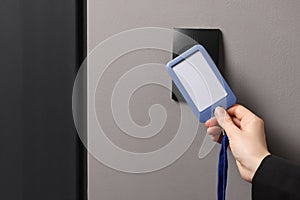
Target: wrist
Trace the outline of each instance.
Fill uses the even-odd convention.
[[[253,183],[252,182],[253,178],[257,170],[261,164],[264,159],[268,156],[272,154],[271,153],[267,151],[266,152],[254,159],[253,165],[250,170],[250,178],[249,182]]]

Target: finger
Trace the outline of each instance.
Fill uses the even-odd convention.
[[[232,117],[232,119],[235,124],[238,128],[241,128],[241,121],[237,118],[236,117]]]
[[[222,133],[219,137],[218,141],[217,141],[220,145],[222,142],[223,134]]]
[[[209,127],[207,130],[207,134],[212,136],[215,135],[219,135],[217,136],[221,135],[222,131],[220,127],[216,126],[212,127]]]
[[[216,117],[214,117],[210,118],[210,119],[206,121],[205,126],[208,127],[218,126],[218,123]]]
[[[220,143],[222,142],[222,139],[223,135],[212,135],[211,138],[211,140],[215,142]]]
[[[206,121],[205,124],[206,127],[209,127],[210,121],[210,119]]]
[[[215,110],[215,115],[219,124],[220,125],[221,125],[223,129],[225,129],[226,132],[230,140],[231,139],[232,139],[233,136],[234,138],[236,134],[237,136],[239,132],[240,134],[240,130],[235,124],[232,120],[231,116],[221,107],[217,107]]]
[[[251,114],[255,115],[252,112],[243,106],[238,104],[235,104],[235,105],[231,107],[227,110],[228,114],[240,120],[246,116],[253,115]]]
[[[207,133],[211,136],[211,140],[215,142],[221,143],[222,139],[222,130],[219,126],[215,126],[213,127],[209,127],[207,131]]]

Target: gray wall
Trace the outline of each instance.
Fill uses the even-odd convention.
[[[154,26],[170,28],[175,27],[217,27],[221,29],[223,34],[225,57],[224,75],[241,103],[248,107],[265,120],[268,145],[271,152],[296,162],[300,162],[299,134],[300,124],[300,108],[299,104],[300,94],[300,70],[299,66],[300,60],[300,12],[300,1],[295,0],[285,1],[274,0],[256,1],[226,0],[222,1],[210,0],[188,0],[184,1],[174,0],[136,0],[126,1],[104,0],[89,0],[89,50],[93,49],[97,44],[112,35],[131,28]],[[182,157],[172,165],[159,171],[147,174],[137,175],[122,173],[109,168],[97,161],[93,156],[89,156],[89,194],[90,200],[102,199],[111,200],[138,200],[167,199],[171,200],[194,199],[215,199],[216,177],[216,167],[218,151],[217,145],[205,159],[199,160],[197,154],[205,133],[206,129],[201,125],[194,143]],[[146,151],[154,149],[164,144],[171,138],[177,127],[178,105],[170,100],[168,92],[162,88],[157,86],[144,87],[133,96],[130,106],[131,115],[136,122],[143,125],[150,123],[146,111],[152,103],[159,103],[165,106],[169,116],[165,126],[159,135],[152,138],[148,143],[143,140],[134,140],[125,136],[116,126],[108,110],[110,103],[108,98],[115,83],[121,75],[137,64],[152,62],[166,63],[171,57],[169,53],[150,50],[142,50],[122,57],[113,63],[103,80],[102,86],[106,89],[99,93],[96,108],[108,136],[118,145],[133,151]],[[251,198],[251,185],[241,180],[232,157],[230,157],[230,165],[228,187],[228,199],[237,199],[242,200]]]

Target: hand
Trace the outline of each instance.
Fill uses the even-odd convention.
[[[251,182],[255,173],[261,162],[266,156],[270,154],[267,148],[264,129],[264,124],[263,120],[258,117],[250,111],[244,107],[240,105],[235,105],[230,108],[227,111],[220,107],[215,108],[215,116],[206,122],[205,125],[208,127],[207,132],[211,137],[212,141],[220,142],[222,138],[221,129],[218,125],[224,128],[229,140],[229,146],[236,161],[237,166],[241,176],[245,181]]]

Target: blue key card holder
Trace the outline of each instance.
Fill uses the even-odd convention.
[[[232,106],[236,102],[236,98],[232,91],[222,76],[217,67],[208,53],[202,45],[196,45],[191,48],[167,63],[167,71],[190,107],[201,123],[203,123],[212,117],[214,109],[218,106],[220,106],[226,109]]]

